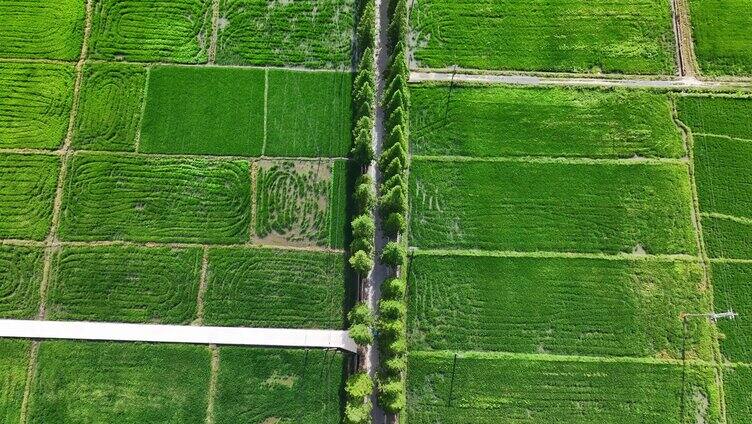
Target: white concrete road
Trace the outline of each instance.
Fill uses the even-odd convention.
[[[21,320],[2,320],[0,322],[0,338],[53,339],[171,343],[233,345],[275,347],[324,348],[340,349],[353,352],[358,348],[346,331],[336,330],[317,330],[293,329],[226,327],[110,323],[67,321]]]

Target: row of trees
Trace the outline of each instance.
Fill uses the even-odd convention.
[[[382,366],[378,382],[378,398],[380,406],[388,413],[399,414],[406,405],[405,384],[405,373],[407,362],[405,280],[403,272],[407,259],[404,236],[407,226],[408,198],[408,183],[407,176],[409,163],[408,150],[409,120],[409,93],[408,89],[409,71],[407,60],[408,9],[407,0],[389,0],[389,17],[388,44],[389,62],[385,77],[386,86],[382,103],[385,113],[385,126],[386,134],[382,152],[378,160],[381,177],[379,187],[379,208],[385,233],[390,239],[381,254],[381,262],[391,269],[392,277],[383,282],[382,297],[379,306],[379,317],[377,325]]]
[[[365,0],[361,2],[355,45],[356,73],[353,85],[353,104],[354,114],[353,145],[350,155],[354,162],[359,165],[360,174],[355,183],[354,200],[354,217],[351,223],[352,239],[349,250],[351,254],[349,261],[352,268],[358,275],[358,291],[359,301],[348,315],[350,326],[350,335],[359,347],[359,358],[363,357],[367,346],[373,343],[373,315],[367,304],[363,302],[364,292],[364,282],[374,265],[374,251],[375,227],[373,212],[377,202],[372,178],[367,173],[374,159],[373,138],[376,98],[375,62],[376,24],[375,6],[373,0]],[[346,395],[345,424],[366,424],[371,422],[372,405],[370,399],[375,384],[364,368],[362,362],[358,361],[359,370],[349,376],[345,388]]]

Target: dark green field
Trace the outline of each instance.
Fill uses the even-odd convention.
[[[724,335],[720,340],[721,352],[728,361],[741,362],[752,364],[752,309],[752,264],[746,263],[712,263],[712,271],[714,294],[714,301],[716,310],[723,311],[733,310],[739,314],[738,319],[720,321],[717,326]]]
[[[752,113],[752,99],[746,98],[698,96],[680,96],[677,100],[677,108],[680,120],[684,122],[695,134],[709,134],[752,140],[752,122],[749,118]]]
[[[111,246],[113,247],[65,247],[53,260],[53,277],[47,295],[47,318],[58,320],[123,322],[174,324],[187,324],[196,318],[196,304],[202,253],[200,249],[178,249]]]
[[[693,39],[695,44],[695,50],[701,71],[705,74],[713,76],[720,75],[752,75],[752,51],[749,46],[752,41],[752,15],[749,11],[749,2],[745,0],[689,0]]]
[[[155,67],[150,72],[147,101],[141,137],[140,150],[147,153],[180,153],[249,156],[261,156],[264,143],[265,83],[265,70],[261,69],[175,67]]]
[[[215,423],[220,424],[255,423],[284,423],[331,424],[341,422],[342,399],[340,393],[343,383],[344,356],[337,352],[313,350],[250,349],[223,347],[220,351],[220,365],[218,379],[218,394],[215,406]]]
[[[71,107],[74,81],[73,65],[56,64],[6,63],[0,62],[0,93],[4,93],[0,100],[0,148],[22,148],[55,149],[62,144],[67,132],[68,116]],[[4,2],[0,2],[0,13],[2,10]]]
[[[427,85],[411,85],[411,150],[414,155],[443,155],[485,157],[515,156],[628,157],[680,157],[685,154],[679,131],[671,118],[671,106],[667,96],[646,91],[608,90],[593,90],[566,88],[521,88],[497,86],[469,86]]]
[[[727,420],[728,424],[748,424],[752,423],[752,367],[749,365],[737,365],[733,367],[725,368],[724,376],[725,396],[727,411]]]
[[[21,341],[4,339],[0,339],[0,420],[5,423],[14,423],[19,422],[21,407],[26,380],[29,352],[31,343],[27,341]]]
[[[411,350],[496,351],[574,355],[681,358],[683,349],[689,358],[712,359],[710,327],[703,321],[693,321],[685,334],[680,313],[710,309],[708,294],[701,289],[702,273],[698,263],[692,262],[663,262],[651,260],[607,260],[560,258],[443,256],[417,255],[411,262],[409,274],[409,294],[408,333]]]
[[[47,236],[51,222],[59,162],[59,158],[55,156],[5,154],[0,156],[0,223],[0,238],[42,240]]]
[[[655,362],[572,360],[565,357],[537,356],[515,356],[500,354],[461,354],[455,361],[452,353],[421,353],[409,354],[408,391],[407,413],[411,424],[497,423],[508,422],[578,424],[588,423],[641,424],[647,423],[686,424],[701,422],[716,422],[719,418],[719,395],[714,383],[712,366],[688,365],[685,369],[679,362],[670,364]]]
[[[555,162],[509,162],[443,161],[413,160],[410,177],[411,219],[410,236],[411,244],[420,248],[438,248],[537,251],[598,252],[613,253],[643,251],[647,253],[696,253],[696,247],[690,215],[691,198],[686,166],[678,164],[640,164],[618,163],[578,164]]]
[[[420,67],[448,68],[454,65],[474,69],[643,74],[673,74],[675,67],[670,3],[658,0],[568,0],[553,2],[545,0],[516,0],[500,2],[493,0],[416,0],[410,19],[416,46],[414,59]]]
[[[0,318],[9,319],[31,319],[37,315],[39,307],[39,288],[41,284],[43,268],[43,252],[41,248],[6,246],[0,246]]]
[[[258,327],[307,328],[342,328],[344,322],[345,280],[344,265],[345,259],[342,254],[336,253],[293,251],[274,249],[226,249],[210,249],[205,302],[205,324],[211,325]]]
[[[147,72],[144,66],[103,63],[87,64],[84,73],[83,84],[77,112],[76,129],[72,144],[73,148],[85,150],[134,151],[140,120]]]

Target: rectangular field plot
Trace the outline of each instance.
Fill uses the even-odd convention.
[[[752,26],[752,14],[750,14],[750,3],[746,0],[689,0],[689,4],[692,27],[692,35],[695,45],[695,51],[701,72],[707,75],[752,75],[752,34],[750,30]]]
[[[150,72],[147,102],[141,136],[140,150],[149,153],[179,153],[246,156],[261,156],[264,142],[265,82],[265,71],[261,69],[173,67],[155,67]]]
[[[414,34],[413,46],[416,65],[429,68],[446,68],[456,65],[466,68],[508,70],[645,74],[671,74],[675,71],[674,48],[670,3],[658,0],[568,0],[553,2],[545,0],[517,0],[507,1],[485,0],[416,0],[410,20]]]
[[[93,59],[141,61],[154,61],[188,63],[206,62],[211,34],[211,0],[97,0],[94,6],[91,34],[89,45],[89,57]]]
[[[666,424],[719,423],[719,398],[711,366],[689,365],[624,361],[575,361],[542,355],[538,356],[514,356],[504,355],[462,354],[455,361],[452,353],[410,353],[408,363],[408,393],[407,412],[411,424],[485,423],[518,422],[548,424],[620,423],[627,424],[660,423]]]
[[[713,263],[711,268],[714,293],[715,310],[720,311],[734,310],[740,316],[733,320],[720,320],[717,324],[720,331],[725,336],[720,339],[721,352],[728,361],[752,363],[752,264]]]
[[[290,328],[342,328],[344,324],[345,281],[344,260],[342,253],[332,253],[270,249],[233,249],[211,249],[209,255],[204,324],[209,325]]]
[[[210,352],[206,347],[181,345],[124,344],[87,342],[49,341],[42,343],[39,350],[37,367],[29,403],[28,422],[33,424],[52,423],[81,424],[112,422],[115,416],[118,423],[183,423],[188,424],[204,422],[206,413],[210,372]]]
[[[85,66],[77,114],[76,129],[72,143],[72,148],[90,150],[133,151],[139,124],[147,74],[146,68],[138,65],[102,63],[90,63]]]
[[[51,224],[53,204],[59,168],[59,158],[55,156],[6,154],[0,156],[0,238],[9,238],[42,240],[47,236]]]
[[[329,246],[336,247],[341,242],[346,204],[346,193],[341,190],[333,190],[333,183],[341,184],[345,170],[343,166],[333,166],[332,162],[312,161],[303,162],[281,161],[263,161],[258,164],[256,180],[256,239],[262,244],[310,246]],[[341,226],[336,229],[333,224]],[[331,198],[336,195],[336,199]]]
[[[748,424],[752,423],[752,367],[748,365],[738,365],[734,367],[726,367],[724,374],[725,400],[726,401],[727,419],[728,424]]]
[[[55,149],[62,144],[66,136],[71,108],[74,80],[74,65],[48,64],[0,63],[0,101],[0,148],[18,148]],[[4,3],[0,1],[0,12]]]
[[[699,201],[706,244],[711,257],[752,258],[752,239],[747,237],[752,231],[752,141],[739,140],[710,136],[694,136],[695,172]]]
[[[0,58],[23,58],[73,60],[79,57],[84,34],[85,0],[0,0]]]
[[[274,65],[281,66],[289,65],[319,68],[328,68],[349,69],[351,61],[351,49],[354,21],[354,0],[307,0],[285,1],[250,0],[221,0],[216,59],[217,63],[226,64]]]
[[[420,248],[439,248],[538,251],[597,252],[695,253],[697,249],[691,219],[691,196],[686,166],[678,164],[603,164],[548,162],[494,162],[413,160],[410,181],[411,216],[410,235],[411,243]]]
[[[752,140],[752,99],[744,98],[698,96],[682,96],[677,98],[677,107],[679,118],[691,129],[694,134],[710,134]]]
[[[669,99],[663,94],[631,90],[594,90],[563,88],[522,88],[481,86],[413,85],[411,89],[411,148],[414,155],[450,155],[484,157],[519,156],[632,157],[636,155],[647,157],[682,157],[684,153],[681,136],[672,119]]]
[[[105,240],[199,242],[216,243],[246,242],[249,238],[251,207],[250,164],[246,161],[229,161],[171,158],[150,158],[96,154],[77,154],[70,160],[61,216],[60,238],[67,240]]]
[[[411,261],[409,276],[408,336],[411,350],[494,351],[580,355],[657,357],[680,359],[684,348],[687,358],[712,359],[710,326],[704,321],[692,321],[685,334],[680,316],[684,312],[711,309],[707,291],[702,288],[702,269],[694,262],[671,262],[584,259],[445,256],[417,255]]]
[[[28,361],[31,343],[27,341],[7,340],[0,339],[0,420],[4,423],[15,423],[19,422],[26,380]]]
[[[7,319],[32,319],[37,315],[39,307],[39,292],[42,280],[43,266],[43,248],[0,246],[0,318]]]
[[[265,155],[275,157],[347,157],[350,148],[352,123],[351,96],[352,76],[351,72],[305,72],[271,69],[268,74],[268,90],[267,137]]]
[[[111,246],[107,247],[66,247],[56,255],[53,264],[53,276],[47,295],[47,318],[55,320],[125,322],[171,324],[187,324],[196,318],[196,306],[201,269],[202,253],[200,249],[178,249]]]
[[[311,350],[251,349],[223,346],[220,350],[220,363],[214,414],[216,424],[259,423],[286,423],[329,424],[341,422],[340,412],[343,407],[340,394],[344,383],[344,358],[341,353],[331,351]]]

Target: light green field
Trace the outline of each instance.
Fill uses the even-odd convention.
[[[748,424],[752,423],[752,366],[738,366],[725,368],[724,377],[725,397],[727,412],[727,420],[728,424]]]
[[[418,255],[412,259],[409,272],[408,333],[411,350],[494,351],[602,356],[658,357],[680,359],[684,348],[688,358],[712,359],[710,327],[704,321],[693,321],[685,334],[680,313],[711,309],[707,291],[701,291],[702,271],[695,262],[661,262],[645,260],[618,260],[445,256]]]
[[[210,325],[258,327],[301,328],[340,328],[344,325],[345,281],[344,267],[345,259],[342,254],[318,252],[269,249],[251,249],[219,248],[210,250],[207,277],[207,291],[205,297],[205,324]]]
[[[73,92],[74,74],[72,65],[50,64],[0,63],[0,100],[0,148],[21,148],[54,149],[62,145],[67,132]],[[0,12],[5,2],[0,1]]]
[[[78,58],[80,54],[84,31],[85,0],[0,0],[0,57],[9,58],[25,58],[71,60]]]
[[[43,268],[43,252],[41,248],[6,246],[0,246],[0,318],[9,319],[31,319],[37,316],[39,305],[39,290],[41,285]]]
[[[218,392],[215,404],[215,424],[258,423],[289,423],[324,424],[341,423],[342,398],[340,394],[343,386],[344,356],[337,352],[317,350],[248,349],[224,346],[220,351],[220,365],[218,379]]]
[[[275,157],[347,157],[350,148],[352,124],[351,94],[352,86],[352,75],[348,72],[302,72],[271,69],[268,74],[268,90],[267,135],[265,155]]]
[[[493,250],[591,252],[611,253],[641,251],[648,253],[696,253],[696,246],[690,213],[691,199],[687,168],[679,164],[580,164],[553,162],[460,162],[413,160],[410,175],[411,220],[410,233],[411,244],[420,248],[480,249]]]
[[[577,361],[543,355],[534,356],[511,356],[499,354],[461,354],[455,362],[452,353],[410,353],[409,358],[407,415],[411,424],[434,424],[467,423],[488,424],[506,422],[577,424],[593,423],[634,424],[653,423],[676,424],[717,423],[719,419],[719,395],[715,386],[713,369],[709,366],[656,363]]]
[[[306,0],[284,1],[248,0],[220,0],[220,19],[217,49],[217,64],[237,64],[321,67],[342,69],[350,67],[354,19],[354,0]]]
[[[410,18],[415,40],[415,60],[420,67],[446,68],[456,65],[466,68],[507,70],[626,73],[631,74],[671,74],[675,71],[674,48],[670,3],[659,0],[568,0],[553,2],[545,0],[515,0],[502,2],[494,0],[416,0]]]
[[[96,154],[77,154],[70,161],[64,196],[59,237],[66,240],[110,240],[228,243],[248,241],[251,213],[251,188],[248,162],[169,158],[150,158]]]
[[[93,150],[133,151],[139,125],[146,81],[146,70],[143,66],[105,63],[86,64],[77,113],[76,128],[71,146],[76,149]]]
[[[59,165],[59,158],[55,156],[35,155],[3,154],[0,158],[0,218],[0,238],[43,240],[48,234],[52,217],[52,210],[56,187]]]
[[[335,231],[338,233],[333,241],[338,242],[343,239],[339,234],[343,229],[332,229],[332,216],[336,217],[333,222],[342,223],[346,210],[346,199],[332,200],[331,195],[342,196],[346,194],[340,191],[336,193],[332,190],[333,182],[339,182],[344,176],[333,176],[332,172],[343,172],[342,167],[333,167],[330,162],[261,161],[259,165],[256,186],[256,237],[261,243],[309,246],[329,246],[334,244],[330,238]],[[334,210],[332,206],[337,206],[340,210]]]
[[[206,62],[211,34],[211,0],[97,0],[94,4],[92,27],[89,45],[89,58],[104,60],[153,61],[188,63]]]
[[[202,253],[200,249],[177,249],[110,246],[112,247],[66,247],[54,258],[52,279],[47,294],[47,319],[59,320],[125,322],[172,324],[187,324],[196,318],[196,306],[201,267]]]
[[[751,4],[746,0],[689,0],[692,29],[692,35],[695,46],[695,52],[702,73],[709,75],[752,75],[752,51],[750,47],[752,40],[752,15],[749,8]]]
[[[28,422],[33,424],[52,423],[81,424],[108,423],[115,419],[118,424],[157,423],[192,424],[205,422],[210,372],[210,352],[206,347],[182,345],[123,344],[90,342],[48,341],[42,343],[39,350],[37,368],[29,404]]]
[[[717,323],[719,330],[725,335],[720,340],[721,352],[728,361],[735,362],[744,362],[752,364],[752,321],[750,317],[752,313],[752,264],[712,263],[712,275],[715,309],[719,311],[733,310],[739,314],[738,319],[730,320],[722,320]]]
[[[752,113],[752,99],[725,97],[695,96],[680,96],[677,100],[677,107],[679,118],[691,129],[694,134],[710,134],[752,140],[752,122],[749,118]]]
[[[14,423],[19,422],[21,408],[26,380],[29,354],[31,343],[27,341],[21,341],[5,339],[0,339],[0,420],[5,423]]]
[[[152,68],[150,73],[147,102],[141,136],[140,150],[147,153],[178,153],[251,156],[261,156],[264,142],[265,74],[264,69],[161,67]]]
[[[685,154],[679,131],[672,119],[670,102],[665,95],[636,90],[594,90],[563,88],[523,88],[492,86],[459,86],[451,88],[447,85],[412,85],[411,90],[411,152],[416,155],[451,155],[481,157],[518,156],[631,157],[637,155],[647,157],[681,157]]]
[[[746,195],[752,186],[752,142],[711,136],[694,136],[695,173],[705,240],[711,257],[752,258],[752,239],[746,237],[752,230],[752,199]]]

